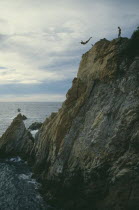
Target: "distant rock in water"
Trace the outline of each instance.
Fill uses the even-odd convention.
[[[31,124],[28,129],[31,130],[37,130],[41,128],[42,124],[41,122],[35,122]]]
[[[22,119],[25,120],[28,118],[24,115],[22,115]]]
[[[15,156],[17,155],[27,157],[29,154],[33,146],[33,138],[29,131],[26,129],[23,120],[23,116],[20,114],[18,114],[4,134],[2,136],[0,139],[0,157],[3,157],[15,155]]]

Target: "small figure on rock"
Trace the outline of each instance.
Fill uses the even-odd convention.
[[[91,37],[86,41],[85,42],[81,40],[81,42],[80,43],[84,45],[88,43],[92,37]]]
[[[19,107],[17,110],[20,114],[21,110]]]
[[[122,28],[118,27],[118,38],[122,37],[121,36],[121,29]]]

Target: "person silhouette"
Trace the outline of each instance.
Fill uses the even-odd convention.
[[[118,25],[118,38],[122,37],[121,36],[121,29]]]
[[[21,112],[21,109],[19,108],[16,110],[19,112]]]
[[[80,43],[84,45],[88,43],[92,37],[91,37],[86,41],[85,42],[81,40],[81,42]]]

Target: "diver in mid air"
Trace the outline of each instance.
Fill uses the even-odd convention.
[[[80,43],[84,45],[88,43],[92,37],[91,37],[86,41],[85,42],[81,40],[81,42]]]

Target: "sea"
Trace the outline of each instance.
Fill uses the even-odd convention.
[[[26,162],[19,157],[13,157],[6,159],[0,159],[0,210],[51,210],[56,208],[48,205],[46,201],[44,201],[43,197],[40,192],[41,184],[36,181],[33,177],[34,177],[30,167],[28,166]],[[57,112],[61,107],[62,103],[58,102],[4,102],[0,102],[0,136],[2,135],[11,123],[13,119],[17,116],[19,107],[21,109],[21,113],[27,117],[27,120],[24,121],[27,128],[34,122],[43,122],[46,118],[50,116],[52,112]]]
[[[24,122],[27,128],[34,122],[42,122],[48,117],[49,117],[52,112],[57,112],[61,107],[62,103],[60,102],[0,102],[0,136],[2,135],[11,123],[13,119],[17,116],[18,112],[18,108],[22,109],[21,110],[21,114],[26,116],[28,118]]]

